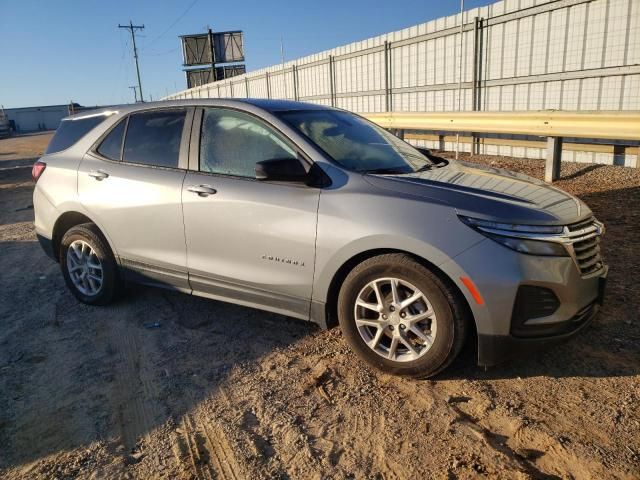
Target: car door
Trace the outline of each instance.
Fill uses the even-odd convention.
[[[227,108],[213,107],[199,110],[195,115],[190,152],[190,169],[185,179],[182,194],[190,285],[194,293],[307,319],[309,314],[315,255],[315,243],[319,189],[299,183],[262,181],[255,178],[255,162],[277,158],[297,157],[300,153],[288,139],[265,121],[249,113]]]
[[[90,215],[104,231],[113,244],[119,263],[129,278],[144,283],[189,290],[186,265],[186,253],[181,198],[182,185],[188,161],[187,152],[193,109],[176,108],[151,110],[131,114],[115,125],[82,160],[78,173],[78,187],[79,199]]]

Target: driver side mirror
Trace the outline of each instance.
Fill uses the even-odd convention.
[[[308,178],[308,174],[301,162],[295,158],[284,158],[282,159],[273,159],[257,162],[255,166],[255,172],[257,180],[264,180],[290,182],[306,182]]]

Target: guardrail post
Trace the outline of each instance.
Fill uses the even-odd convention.
[[[556,180],[560,177],[561,158],[562,150],[562,137],[547,137],[547,153],[545,169],[545,181],[550,183]]]

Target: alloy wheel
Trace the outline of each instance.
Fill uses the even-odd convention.
[[[437,331],[437,321],[435,311],[424,293],[411,283],[397,278],[380,278],[368,283],[358,294],[354,308],[356,328],[368,347],[381,357],[398,362],[414,361],[428,352],[433,344]]]
[[[66,258],[66,263],[70,279],[79,292],[87,296],[93,296],[97,295],[102,287],[104,275],[102,265],[96,253],[89,243],[83,240],[75,240],[69,246]]]

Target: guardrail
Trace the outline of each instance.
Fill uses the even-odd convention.
[[[559,178],[563,138],[576,138],[593,140],[640,141],[640,112],[578,112],[556,111],[539,111],[535,112],[431,112],[427,113],[405,112],[367,113],[362,115],[384,128],[396,130],[403,138],[406,130],[419,131],[455,132],[505,134],[547,137],[547,155],[545,173],[545,180],[550,183]]]

